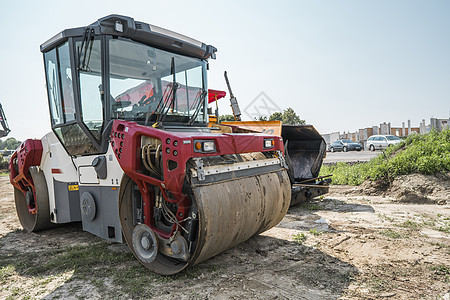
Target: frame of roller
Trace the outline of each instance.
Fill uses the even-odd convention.
[[[52,131],[39,140],[26,140],[14,153],[10,161],[10,180],[14,188],[17,213],[22,226],[29,231],[40,231],[59,224],[81,221],[83,229],[109,241],[127,243],[136,257],[145,267],[159,274],[174,274],[220,253],[276,225],[285,216],[291,200],[291,186],[284,157],[283,139],[277,136],[255,133],[223,133],[208,127],[206,74],[208,59],[215,58],[215,48],[185,36],[123,16],[111,15],[100,19],[89,26],[64,30],[40,46],[44,57]]]

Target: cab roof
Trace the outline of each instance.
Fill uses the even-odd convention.
[[[215,58],[215,53],[217,49],[211,45],[207,45],[197,40],[169,30],[153,25],[137,21],[130,17],[119,15],[110,15],[99,19],[89,26],[67,29],[62,31],[42,44],[40,47],[41,52],[46,52],[52,49],[56,46],[64,42],[71,37],[82,37],[87,29],[94,30],[95,35],[110,35],[128,38],[157,48],[183,55],[204,59]]]

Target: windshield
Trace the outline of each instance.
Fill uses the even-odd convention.
[[[206,88],[204,75],[205,71],[205,62],[199,59],[184,56],[161,50],[139,43],[121,39],[110,39],[109,44],[110,66],[110,89],[111,117],[116,118],[139,121],[145,120],[148,112],[152,121],[157,119],[157,114],[163,112],[161,108],[165,106],[167,114],[166,121],[181,122],[186,122],[200,109],[194,120],[206,123],[204,92]],[[175,78],[176,88],[172,88]]]
[[[395,136],[389,135],[388,135],[386,136],[387,140],[391,140],[391,141],[395,140],[399,140],[401,139]]]
[[[343,143],[356,143],[354,141],[347,139],[342,140]]]

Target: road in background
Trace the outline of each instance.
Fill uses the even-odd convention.
[[[326,157],[323,162],[326,163],[347,162],[368,161],[374,157],[375,157],[383,152],[380,151],[351,151],[347,152],[328,152],[326,153]]]

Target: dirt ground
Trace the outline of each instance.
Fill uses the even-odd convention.
[[[123,244],[110,244],[82,230],[80,224],[65,226],[35,234],[22,231],[14,210],[13,190],[6,176],[1,176],[0,181],[0,299],[23,299],[102,299],[139,299],[143,298],[174,299],[450,299],[449,289],[450,275],[450,192],[434,193],[432,201],[422,204],[399,201],[390,195],[366,195],[363,190],[347,186],[332,187],[329,194],[316,200],[293,207],[278,226],[201,264],[174,276],[166,277],[153,274],[140,266]]]

